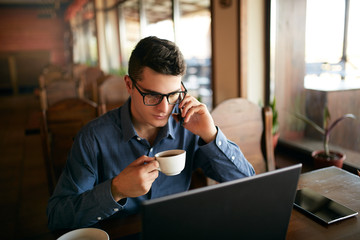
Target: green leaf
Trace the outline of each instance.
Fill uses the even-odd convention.
[[[330,135],[331,130],[341,121],[347,118],[357,119],[356,118],[356,116],[352,114],[346,114],[341,117],[337,119],[329,126],[328,133]]]
[[[331,117],[330,113],[327,106],[325,106],[323,113],[323,128],[326,129],[328,128]]]
[[[325,133],[325,129],[322,128],[317,124],[313,121],[308,118],[307,117],[297,113],[295,113],[295,116],[300,119],[302,120],[311,126],[316,130],[322,134],[324,135]]]

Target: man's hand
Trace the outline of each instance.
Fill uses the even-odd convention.
[[[190,131],[195,134],[199,136],[207,143],[211,142],[215,139],[217,132],[214,122],[205,104],[201,103],[193,97],[188,94],[183,101],[178,105],[181,110],[182,117],[184,117],[184,121],[183,126]],[[175,119],[178,120],[178,119],[175,115]]]
[[[158,176],[158,170],[159,164],[154,157],[142,156],[137,159],[126,167],[123,171],[112,180],[111,189],[112,194],[115,201],[119,201],[123,198],[130,197],[136,197],[141,196],[147,193],[151,189],[152,184]]]

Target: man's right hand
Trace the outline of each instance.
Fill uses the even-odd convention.
[[[159,164],[154,157],[149,157],[144,155],[137,159],[129,165],[122,171],[112,180],[111,189],[112,194],[115,201],[119,201],[124,198],[131,197],[136,197],[141,196],[147,193],[150,189],[153,183],[158,176],[159,172],[158,173]]]

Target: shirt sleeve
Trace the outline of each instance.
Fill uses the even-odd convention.
[[[48,227],[52,230],[70,228],[76,228],[93,225],[99,221],[123,210],[126,204],[121,205],[113,199],[111,192],[111,178],[100,183],[97,175],[96,166],[91,165],[96,159],[92,148],[83,140],[81,145],[78,138],[74,143],[65,168],[58,182],[53,195],[49,200],[47,209],[48,221]]]
[[[255,174],[253,166],[248,162],[238,146],[233,142],[227,139],[223,132],[217,126],[218,132],[215,140],[207,144],[199,138],[199,148],[195,158],[198,166],[202,168],[207,176],[219,182],[223,182],[251,176]]]

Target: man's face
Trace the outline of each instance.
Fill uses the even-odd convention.
[[[175,105],[169,105],[165,96],[158,105],[154,106],[146,106],[143,102],[143,97],[135,87],[133,87],[133,84],[127,76],[127,87],[131,83],[131,88],[128,87],[129,94],[131,95],[131,107],[132,119],[135,126],[140,127],[162,127],[166,125],[169,117]],[[144,93],[156,93],[167,94],[176,91],[181,91],[181,76],[166,75],[158,73],[147,67],[145,67],[142,74],[142,80],[136,82],[137,87]]]

